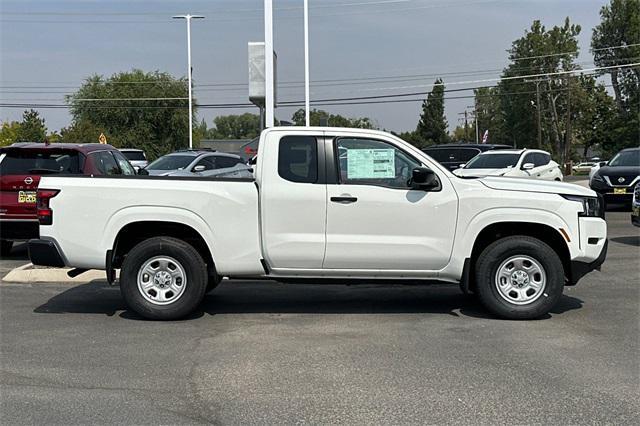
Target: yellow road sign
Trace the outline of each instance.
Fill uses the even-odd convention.
[[[100,144],[105,144],[107,143],[107,139],[105,135],[102,133],[101,133],[98,139]]]

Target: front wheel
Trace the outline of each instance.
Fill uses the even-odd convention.
[[[121,292],[128,306],[137,313],[146,318],[157,320],[171,320],[181,318],[193,312],[203,299],[207,285],[208,278],[206,264],[198,252],[189,244],[179,239],[168,237],[155,237],[144,241],[135,246],[127,255],[121,268],[120,283]]]
[[[527,236],[511,236],[499,240],[491,244],[481,253],[476,264],[476,286],[479,297],[484,306],[497,316],[507,319],[535,319],[547,314],[558,302],[562,294],[564,285],[564,270],[561,260],[553,249],[540,240]]]

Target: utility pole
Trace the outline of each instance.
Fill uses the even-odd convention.
[[[304,0],[304,48],[305,84],[305,122],[307,127],[311,126],[310,125],[310,93],[309,70],[309,28],[308,5],[308,0]]]
[[[273,23],[273,9],[272,0],[264,0],[264,11],[265,51],[265,127],[268,128],[273,127],[275,123],[275,98],[274,75]]]
[[[567,163],[569,160],[571,149],[572,132],[571,113],[571,80],[570,76],[566,76],[567,90],[567,120],[565,136],[565,144],[563,156],[563,163]]]
[[[188,15],[179,15],[173,16],[173,19],[185,19],[187,24],[187,46],[188,68],[188,105],[189,115],[188,119],[189,135],[189,149],[193,149],[193,129],[192,90],[192,76],[191,53],[191,19],[204,19],[204,16],[186,14]]]
[[[474,105],[473,107],[469,106],[469,108],[473,108],[474,109],[473,116],[475,123],[475,141],[477,145],[479,142],[479,127],[478,120],[479,116],[477,108],[477,100],[475,100]]]

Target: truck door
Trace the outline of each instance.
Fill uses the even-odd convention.
[[[439,270],[447,265],[451,256],[457,218],[458,198],[446,175],[434,168],[441,182],[441,190],[433,192],[411,189],[408,184],[413,168],[424,165],[420,161],[387,140],[355,137],[337,137],[330,146],[336,167],[337,182],[327,184],[327,244],[323,269],[393,270]]]
[[[282,135],[278,132],[269,133],[268,138],[260,149],[262,153],[261,164],[265,166],[260,169],[261,177],[261,215],[263,252],[270,268],[322,269],[325,246],[326,214],[326,191],[324,161],[325,154],[321,134],[315,134],[302,131],[300,135]]]

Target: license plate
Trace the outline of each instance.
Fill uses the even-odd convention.
[[[36,203],[36,192],[34,191],[19,191],[18,196],[18,203]]]
[[[626,188],[614,188],[614,194],[625,194],[626,192]]]

